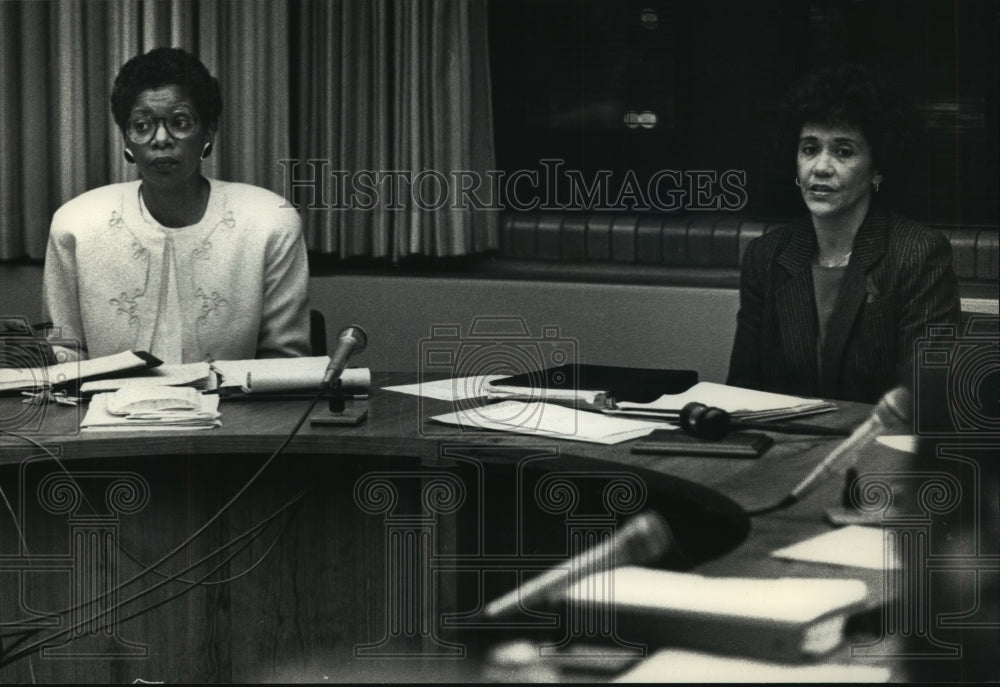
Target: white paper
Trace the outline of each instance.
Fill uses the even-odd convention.
[[[441,401],[455,401],[482,398],[486,398],[488,394],[489,383],[497,379],[501,379],[506,375],[482,375],[432,381],[424,381],[419,383],[384,387],[385,390],[414,395]]]
[[[918,449],[918,437],[909,435],[889,435],[876,438],[878,442],[893,449],[907,453],[916,454]]]
[[[656,429],[664,428],[661,422],[628,419],[579,410],[558,405],[542,403],[525,403],[517,401],[505,401],[499,403],[463,410],[433,417],[432,420],[465,428],[479,428],[571,440],[607,444],[614,444],[647,435]]]
[[[899,568],[898,556],[887,548],[888,542],[882,528],[858,526],[854,525],[838,529],[775,551],[771,555],[778,558],[800,561],[879,570]]]
[[[730,657],[678,649],[666,649],[657,652],[613,681],[624,683],[640,682],[647,683],[815,683],[889,682],[891,670],[885,666],[839,663],[799,664],[788,664],[760,661],[747,658]]]

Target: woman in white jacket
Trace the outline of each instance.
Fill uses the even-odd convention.
[[[140,180],[93,189],[64,204],[53,216],[45,265],[43,305],[61,343],[71,341],[79,357],[97,357],[127,350],[146,350],[167,363],[308,355],[309,349],[306,252],[298,213],[280,196],[259,187],[210,179],[201,175],[201,161],[211,154],[222,104],[219,83],[198,59],[180,49],[158,48],[128,61],[117,74],[111,99],[112,113],[123,137],[125,159],[137,167]]]

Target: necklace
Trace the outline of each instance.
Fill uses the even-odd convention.
[[[824,261],[820,260],[818,253],[815,261],[817,265],[827,268],[832,268],[841,267],[847,265],[853,252],[849,251],[838,260],[830,261]]]

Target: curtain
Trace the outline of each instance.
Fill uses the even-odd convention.
[[[286,166],[286,197],[293,195],[304,213],[310,247],[345,258],[361,256],[384,257],[393,261],[410,256],[454,256],[495,249],[498,245],[497,199],[490,195],[487,171],[494,168],[487,32],[486,3],[478,0],[347,0],[295,4],[291,30],[297,45],[292,72],[296,103],[292,137],[297,160]],[[479,193],[462,195],[462,188],[479,184]]]
[[[111,117],[109,99],[113,80],[120,66],[133,56],[159,46],[181,47],[196,54],[221,82],[224,105],[215,152],[203,165],[204,174],[259,185],[281,192],[284,186],[280,168],[273,161],[289,154],[288,108],[260,107],[260,103],[286,102],[288,77],[287,3],[268,0],[237,2],[174,0],[115,0],[108,2],[64,0],[37,2],[0,2],[0,75],[4,95],[0,103],[0,259],[44,257],[50,216],[62,203],[91,188],[135,178],[134,168],[123,160],[121,135]]]
[[[127,59],[161,45],[180,47],[196,54],[222,83],[223,111],[214,152],[202,167],[205,175],[262,186],[284,195],[293,172],[302,178],[310,166],[292,161],[326,160],[326,171],[433,170],[445,178],[457,169],[481,175],[493,165],[485,7],[481,0],[410,2],[406,0],[201,0],[76,0],[4,1],[0,8],[0,259],[43,258],[51,214],[63,203],[88,189],[134,178],[134,169],[123,160],[121,136],[110,115],[109,98],[114,76]],[[449,256],[494,249],[498,243],[496,211],[420,208],[407,197],[402,210],[384,206],[344,211],[302,207],[310,249],[346,257]]]

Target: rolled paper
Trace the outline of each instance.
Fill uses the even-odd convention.
[[[329,356],[318,357],[267,359],[240,361],[218,361],[213,364],[223,377],[222,386],[230,386],[229,379],[240,380],[236,383],[248,394],[278,393],[318,389],[329,363]],[[371,376],[369,368],[347,368],[340,377],[343,393],[358,395],[368,394],[371,384]]]

